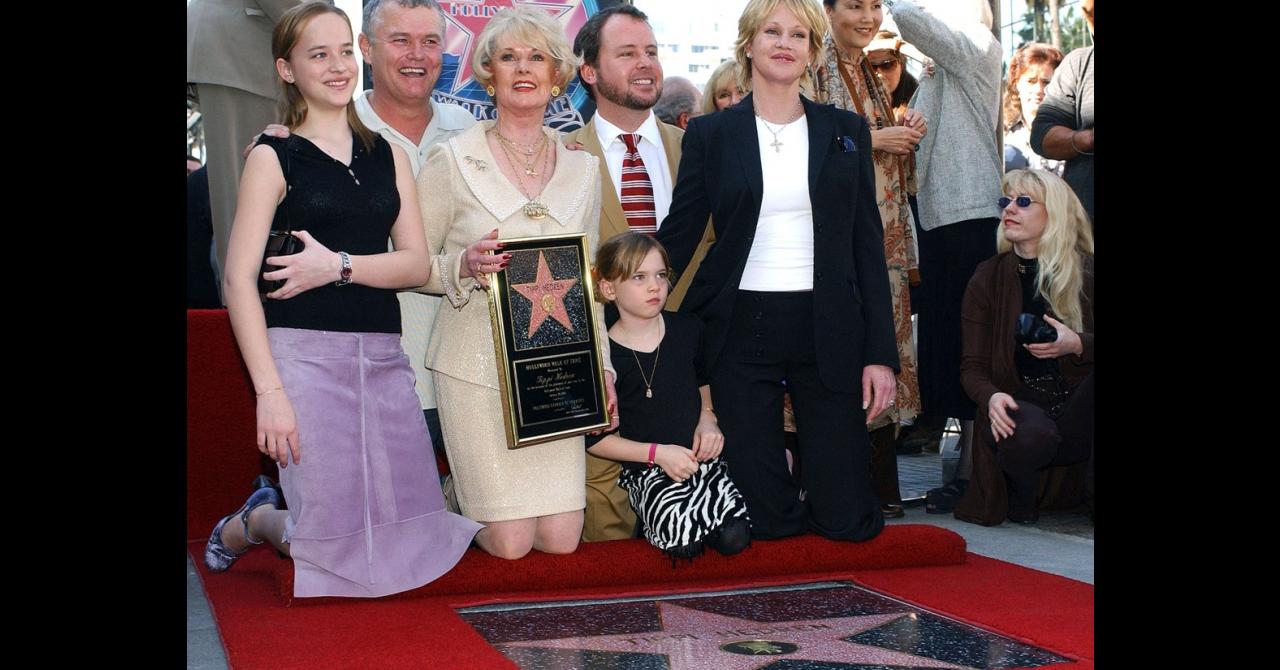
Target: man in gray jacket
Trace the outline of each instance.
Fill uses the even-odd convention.
[[[929,494],[928,512],[950,512],[966,487],[970,462],[968,451],[975,407],[960,385],[961,335],[961,305],[965,290],[977,264],[994,254],[999,212],[995,202],[1001,195],[1002,155],[997,138],[1000,110],[1001,48],[991,29],[993,13],[985,0],[884,0],[902,37],[934,61],[933,73],[924,75],[910,105],[922,113],[935,131],[926,135],[918,148],[920,285],[918,357],[923,410],[934,418],[953,417],[962,420],[961,462],[953,482]]]

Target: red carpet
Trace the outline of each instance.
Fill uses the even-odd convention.
[[[726,557],[710,551],[692,563],[673,569],[671,562],[641,539],[584,543],[572,555],[553,555],[535,552],[516,562],[499,559],[473,548],[455,568],[436,581],[418,589],[391,597],[399,599],[461,594],[499,594],[533,591],[557,592],[574,589],[606,589],[612,592],[650,588],[667,589],[725,579],[787,578],[793,575],[845,570],[947,565],[964,562],[965,540],[953,532],[929,525],[890,525],[874,540],[859,544],[830,541],[812,534],[778,541],[758,541],[738,556]],[[292,598],[293,571],[291,562],[278,561],[273,569],[278,591],[286,605],[303,606],[340,601],[344,599]]]
[[[895,525],[871,543],[850,546],[810,536],[757,544],[738,557],[707,556],[675,570],[640,541],[585,544],[572,556],[533,555],[517,562],[498,561],[473,549],[455,569],[435,583],[401,596],[373,601],[336,599],[300,599],[290,608],[279,592],[287,563],[268,550],[257,549],[224,574],[210,574],[196,559],[232,668],[513,668],[512,664],[452,612],[452,607],[500,602],[662,594],[830,580],[849,580],[915,604],[1082,661],[1070,667],[1092,669],[1093,586],[972,554],[955,556],[955,542],[963,553],[963,541],[948,531],[929,526]],[[876,569],[876,544],[901,558],[904,546],[930,554],[934,566]],[[189,548],[195,558],[203,552],[203,542],[193,542]],[[839,551],[853,547],[865,547],[863,555]],[[945,549],[930,548],[930,538]]]

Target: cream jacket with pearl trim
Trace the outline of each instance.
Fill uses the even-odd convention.
[[[542,220],[531,219],[522,212],[528,198],[500,172],[498,161],[489,148],[485,134],[496,123],[487,120],[430,149],[417,180],[417,190],[429,251],[434,255],[431,280],[417,291],[445,296],[434,323],[426,357],[427,368],[488,388],[499,389],[487,293],[471,278],[460,278],[459,271],[465,248],[497,227],[500,239],[586,233],[589,262],[594,265],[599,236],[601,179],[598,159],[588,152],[565,150],[556,131],[543,128],[556,152],[556,170],[538,198],[550,211]],[[595,303],[597,340],[604,369],[612,373],[602,305]]]

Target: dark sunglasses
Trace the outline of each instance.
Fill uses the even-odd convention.
[[[1016,203],[1020,209],[1028,207],[1033,203],[1039,201],[1034,201],[1028,196],[1023,195],[1016,198],[1012,198],[1005,196],[1000,197],[996,202],[999,208],[1003,210],[1008,207],[1010,203]]]
[[[890,58],[890,59],[877,63],[870,63],[872,68],[883,72],[887,72],[893,70],[898,65],[899,61],[895,58]]]

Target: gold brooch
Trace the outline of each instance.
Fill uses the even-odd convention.
[[[473,157],[468,155],[464,157],[464,161],[469,164],[472,164],[478,170],[483,171],[488,167],[485,161],[473,158]]]

